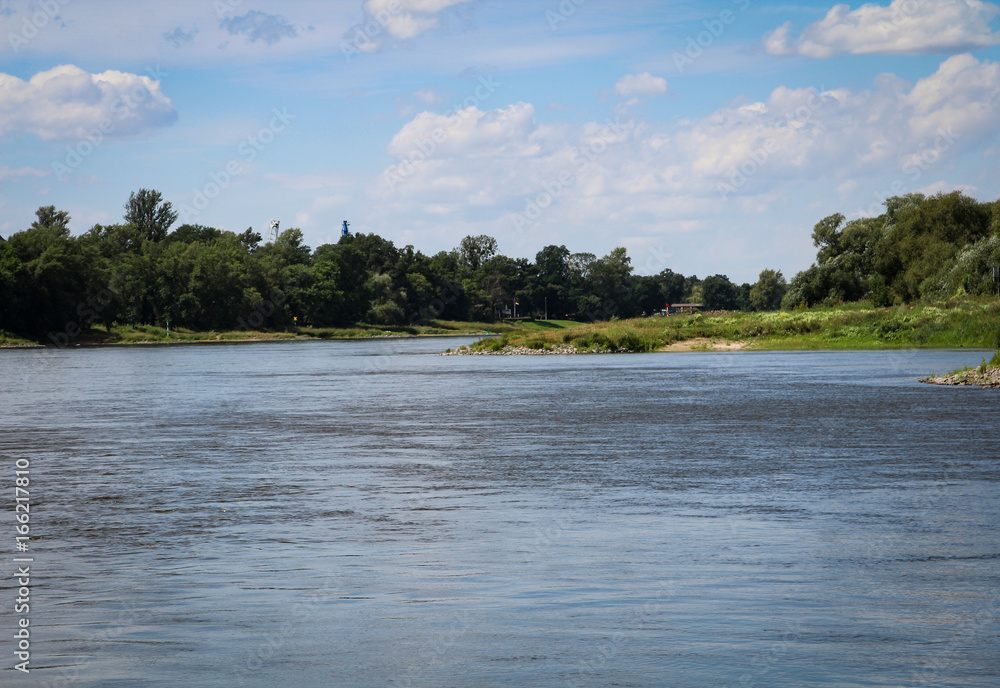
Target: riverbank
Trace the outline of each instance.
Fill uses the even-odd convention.
[[[169,329],[150,325],[132,326],[112,326],[109,330],[93,328],[76,333],[54,332],[37,339],[0,332],[0,348],[26,348],[131,345],[144,345],[271,342],[275,341],[344,340],[383,338],[466,336],[484,336],[515,332],[518,325],[507,323],[483,323],[448,321],[430,321],[426,324],[401,326],[382,326],[360,325],[349,328],[316,328],[302,327],[284,331],[197,331],[173,328]]]
[[[594,323],[568,323],[552,324],[540,321],[533,327],[482,340],[471,347],[473,352],[504,353],[527,350],[557,353],[711,351],[750,349],[757,350],[849,350],[915,348],[996,348],[1000,331],[1000,303],[995,299],[967,297],[939,303],[916,304],[887,308],[875,308],[866,302],[791,311],[743,313],[739,312],[718,312],[642,318]]]

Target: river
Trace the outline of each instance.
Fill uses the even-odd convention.
[[[765,352],[446,358],[434,354],[472,340],[398,340],[18,350],[0,351],[0,468],[12,514],[16,465],[30,465],[30,541],[27,553],[14,552],[14,519],[4,519],[0,682],[5,686],[165,687],[326,686],[666,686],[701,687],[1000,686],[1000,429],[997,391],[921,385],[917,378],[979,361],[983,351]],[[13,557],[31,557],[30,614],[12,614],[18,589]],[[30,675],[14,670],[14,623],[30,616]]]

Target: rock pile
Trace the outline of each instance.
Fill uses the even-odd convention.
[[[970,370],[964,371],[950,375],[925,378],[919,381],[933,384],[948,385],[978,386],[982,388],[1000,388],[1000,367],[994,367],[988,368],[982,373],[978,367]]]
[[[444,353],[443,355],[554,355],[576,354],[581,352],[575,347],[568,344],[559,344],[550,349],[536,349],[523,346],[516,346],[508,345],[499,350],[477,349],[463,348]]]

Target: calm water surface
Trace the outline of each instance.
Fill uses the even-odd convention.
[[[917,377],[979,362],[982,352],[724,353],[511,357],[439,357],[453,339],[0,352],[0,420],[3,484],[12,485],[15,459],[30,460],[32,508],[32,674],[13,672],[13,520],[4,520],[0,681],[5,686],[294,686],[678,686],[692,688],[790,686],[1000,686],[1000,392],[918,385]]]

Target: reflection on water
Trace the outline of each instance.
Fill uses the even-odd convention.
[[[451,340],[410,340],[0,352],[0,440],[10,475],[17,457],[31,461],[34,577],[31,676],[4,670],[24,686],[631,686],[995,686],[1000,684],[1000,552],[996,392],[919,386],[915,378],[979,361],[978,352],[765,353],[508,357],[438,357]],[[5,607],[15,596],[8,556],[3,575]],[[12,638],[12,619],[4,615],[2,637]]]

